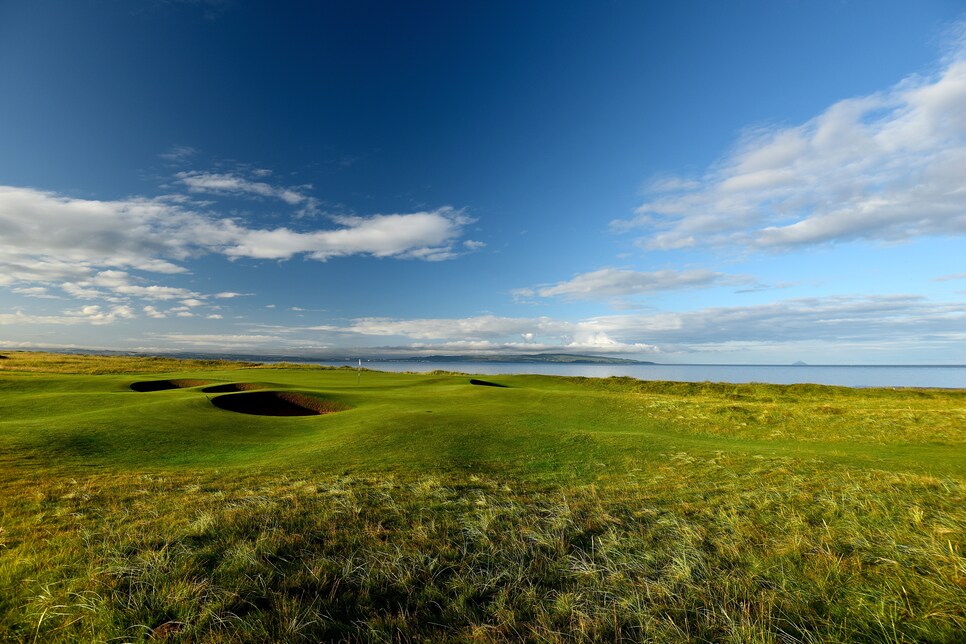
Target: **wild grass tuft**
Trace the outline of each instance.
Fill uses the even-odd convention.
[[[966,500],[961,482],[919,476],[805,467],[751,459],[728,461],[728,480],[710,462],[671,462],[646,476],[571,488],[553,488],[488,477],[395,477],[315,476],[310,472],[263,472],[223,477],[209,473],[49,478],[31,485],[12,479],[3,483],[4,551],[0,571],[5,587],[0,613],[3,637],[55,641],[168,638],[187,641],[470,639],[568,641],[635,640],[726,641],[952,641],[966,629],[966,560],[963,556]]]

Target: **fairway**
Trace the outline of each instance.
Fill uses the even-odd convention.
[[[0,635],[13,640],[166,639],[173,641],[349,640],[734,641],[953,641],[966,627],[966,562],[962,555],[966,517],[966,392],[959,390],[861,390],[811,385],[735,385],[527,376],[473,376],[458,373],[404,374],[326,368],[8,353],[0,368],[0,480],[2,498]]]

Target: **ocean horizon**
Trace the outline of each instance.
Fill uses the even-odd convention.
[[[490,375],[507,375],[528,374],[606,378],[615,376],[651,380],[694,382],[724,382],[737,384],[755,382],[774,384],[817,384],[856,387],[966,388],[966,365],[760,365],[738,364],[589,364],[559,363],[473,362],[438,362],[419,360],[362,360],[363,368],[380,371],[425,373],[437,370]],[[350,360],[310,361],[314,363],[335,366],[356,366],[359,359]]]

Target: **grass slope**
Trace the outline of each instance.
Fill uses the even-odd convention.
[[[0,365],[0,635],[15,640],[316,641],[320,640],[569,641],[955,641],[966,629],[966,498],[966,391],[860,389],[814,386],[726,385],[526,376],[486,376],[503,387],[472,386],[469,376],[442,372],[421,375],[239,363],[12,353]],[[204,387],[240,382],[321,401],[336,413],[304,417],[251,416],[217,408],[209,399]],[[153,380],[207,383],[153,392],[132,391],[132,383]]]

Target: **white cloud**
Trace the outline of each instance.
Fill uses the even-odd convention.
[[[351,335],[385,339],[387,347],[433,351],[534,351],[559,350],[616,353],[673,353],[722,350],[737,343],[780,346],[799,341],[872,347],[921,343],[946,343],[951,349],[966,343],[966,306],[962,303],[937,303],[918,296],[897,295],[893,296],[848,296],[790,299],[769,304],[734,307],[715,307],[691,311],[599,316],[573,321],[545,317],[515,318],[489,315],[464,318],[397,319],[387,318],[358,318],[345,325],[327,325],[291,330],[343,336],[345,342],[352,343]],[[399,339],[416,341],[405,345],[398,344]]]
[[[136,317],[132,309],[127,305],[115,306],[107,309],[103,308],[99,305],[88,305],[82,307],[78,310],[64,312],[66,318],[75,318],[79,321],[83,321],[96,325],[102,325],[111,324],[120,319],[130,319]]]
[[[162,158],[172,163],[183,163],[197,154],[197,150],[193,147],[180,145],[175,145],[165,152],[158,155]]]
[[[42,315],[33,315],[24,313],[21,311],[16,311],[12,313],[0,313],[0,325],[17,325],[28,326],[58,324],[77,324],[87,322],[86,318],[75,315],[64,316]],[[4,344],[8,344],[5,339]]]
[[[157,319],[163,319],[167,317],[165,313],[159,310],[156,307],[149,305],[143,307],[143,312],[149,317]]]
[[[433,260],[453,257],[452,245],[460,234],[463,226],[471,221],[460,212],[447,207],[432,211],[407,214],[376,215],[371,217],[338,217],[333,219],[342,227],[332,230],[298,232],[283,228],[268,230],[247,230],[232,243],[225,246],[223,252],[230,257],[245,257],[265,259],[287,259],[298,254],[306,254],[309,258],[324,261],[333,257],[358,254],[366,254],[378,257],[411,258]]]
[[[749,132],[735,149],[698,180],[663,177],[650,185],[650,199],[638,208],[635,219],[612,222],[616,230],[643,229],[647,234],[639,243],[648,249],[672,249],[692,246],[736,244],[751,248],[774,249],[860,239],[898,241],[929,235],[956,236],[966,234],[966,66],[966,46],[961,46],[944,59],[945,67],[932,77],[910,77],[881,93],[840,101],[806,123],[796,126],[763,128]]]
[[[563,297],[569,299],[594,299],[622,297],[689,288],[701,288],[719,285],[754,283],[754,279],[747,276],[734,276],[702,269],[686,270],[664,270],[649,272],[612,268],[605,268],[577,275],[570,280],[551,285],[533,288],[516,289],[513,293],[519,297]]]
[[[249,294],[233,292],[220,292],[213,295],[213,297],[220,299],[230,299],[244,296]]]
[[[136,281],[143,281],[124,271],[112,270],[105,270],[92,275],[85,279],[73,282],[63,282],[59,284],[60,289],[75,299],[99,299],[118,303],[126,301],[131,297],[155,301],[165,301],[183,298],[205,297],[195,292],[184,288],[155,285],[147,285],[132,283]],[[12,290],[39,292],[35,289],[42,289],[45,293],[49,287],[31,287]],[[189,300],[202,304],[201,300],[191,299]]]
[[[115,288],[113,292],[153,300],[170,300],[185,297],[191,295],[197,295],[193,292],[182,288],[153,285],[145,286],[129,284]]]
[[[125,271],[111,270],[107,270],[96,273],[89,281],[80,282],[75,285],[81,287],[94,286],[104,288],[116,295],[131,296],[151,300],[159,300],[164,301],[185,298],[194,298],[200,295],[188,289],[156,285],[144,285],[132,283],[137,280]]]
[[[205,233],[204,239],[227,239],[232,230],[226,224],[182,209],[177,205],[163,201],[137,198],[118,201],[104,201],[77,199],[26,188],[0,186],[0,228],[5,232],[0,246],[0,269],[22,281],[61,281],[88,277],[93,268],[136,269],[157,273],[178,273],[186,270],[169,260],[185,260],[196,251],[196,234]]]
[[[26,188],[0,186],[0,224],[5,234],[0,249],[0,264],[29,279],[61,279],[78,274],[87,276],[91,267],[131,268],[158,273],[178,273],[186,270],[173,262],[211,252],[242,258],[288,259],[300,253],[317,260],[356,254],[380,257],[427,258],[452,251],[452,246],[470,219],[451,207],[406,214],[333,217],[336,228],[298,232],[286,228],[252,229],[235,220],[215,218],[212,214],[195,212],[169,200],[136,198],[117,201],[104,201],[77,199]]]
[[[243,196],[253,195],[259,197],[276,198],[290,205],[302,207],[301,214],[314,214],[318,208],[317,200],[303,192],[298,188],[286,188],[274,186],[265,182],[249,180],[235,173],[219,173],[196,171],[186,171],[175,174],[178,181],[187,187],[190,192],[224,195]],[[260,178],[267,176],[262,170],[254,173]]]
[[[515,318],[488,315],[468,318],[447,318],[400,320],[388,318],[361,318],[354,320],[352,324],[337,330],[363,335],[394,337],[429,340],[452,339],[492,339],[510,336],[517,337],[526,333],[535,333],[540,335],[565,333],[569,328],[569,324],[546,317],[538,318]],[[336,326],[315,327],[320,330],[336,330]]]
[[[27,188],[0,186],[0,286],[48,288],[57,284],[72,297],[121,300],[131,297],[156,300],[197,299],[203,296],[187,289],[145,283],[128,272],[134,270],[165,275],[186,272],[181,262],[213,252],[227,257],[284,260],[300,254],[319,261],[347,255],[438,260],[455,256],[454,246],[470,219],[457,210],[447,207],[416,213],[334,218],[334,228],[302,231],[249,228],[242,222],[190,209],[192,203],[166,197],[138,198],[110,201],[80,199]],[[226,291],[215,296],[219,298],[234,298],[245,294]]]
[[[501,351],[506,350],[535,351],[549,349],[564,349],[570,351],[620,352],[650,353],[658,350],[652,343],[633,341],[622,341],[603,331],[583,322],[572,322],[545,317],[533,318],[515,318],[487,315],[467,318],[447,318],[402,320],[386,318],[360,318],[345,326],[318,326],[309,330],[428,341],[406,345],[406,349],[461,351]]]
[[[10,289],[15,293],[29,297],[49,299],[56,299],[56,296],[50,294],[47,287],[36,286],[38,287],[22,287]]]
[[[235,351],[242,350],[248,352],[254,349],[264,351],[272,351],[290,349],[317,350],[325,348],[314,341],[291,340],[280,336],[263,334],[202,334],[168,333],[154,337],[168,345],[187,346],[202,350],[221,351]]]
[[[113,297],[107,292],[91,288],[89,282],[73,283],[75,282],[64,282],[59,286],[63,291],[72,297],[79,299],[102,299],[115,301],[120,298]]]

